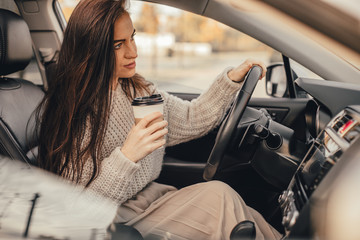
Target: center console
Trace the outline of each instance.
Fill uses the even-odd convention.
[[[328,123],[326,127],[313,142],[310,148],[300,164],[287,189],[279,196],[279,203],[282,211],[283,217],[282,223],[286,232],[290,231],[296,222],[301,211],[308,202],[310,197],[317,188],[325,176],[330,170],[340,159],[342,155],[360,136],[360,106],[355,106],[346,108],[338,114]]]

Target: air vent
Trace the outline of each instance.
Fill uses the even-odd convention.
[[[356,119],[350,128],[349,126],[349,128],[343,136],[345,140],[351,143],[357,139],[360,135],[360,126],[358,121],[357,123]]]
[[[339,117],[334,123],[332,127],[335,132],[348,142],[350,143],[352,142],[359,137],[360,133],[360,125],[358,121],[347,114],[343,114],[345,115]]]
[[[346,114],[338,118],[338,120],[336,120],[332,127],[334,130],[336,132],[340,134],[341,134],[340,131],[343,131],[344,126],[348,124],[350,120],[351,121],[352,121],[352,117],[350,115]]]

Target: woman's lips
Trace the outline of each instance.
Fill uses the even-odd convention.
[[[124,65],[125,68],[132,69],[136,67],[136,62],[133,62],[127,65]]]

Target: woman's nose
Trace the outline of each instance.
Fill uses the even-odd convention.
[[[125,55],[126,58],[136,58],[138,56],[137,53],[137,48],[135,42],[131,43],[130,43],[127,48]]]

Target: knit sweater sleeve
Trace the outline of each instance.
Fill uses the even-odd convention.
[[[200,137],[208,133],[208,132],[219,124],[227,109],[231,100],[242,85],[241,83],[237,83],[228,78],[227,72],[231,70],[231,68],[226,68],[215,80],[208,90],[203,93],[197,98],[191,101],[185,101],[177,97],[164,92],[159,91],[165,99],[164,112],[168,122],[167,146],[171,146]]]
[[[121,152],[120,147],[118,147],[113,150],[109,156],[103,159],[99,173],[98,177],[91,183],[89,187],[89,191],[92,191],[116,202],[121,203],[125,201],[129,198],[129,186],[133,179],[133,177],[140,167],[140,163],[135,163],[130,160]],[[83,179],[88,179],[88,178],[92,172],[92,161],[87,161],[84,168],[84,174]]]

